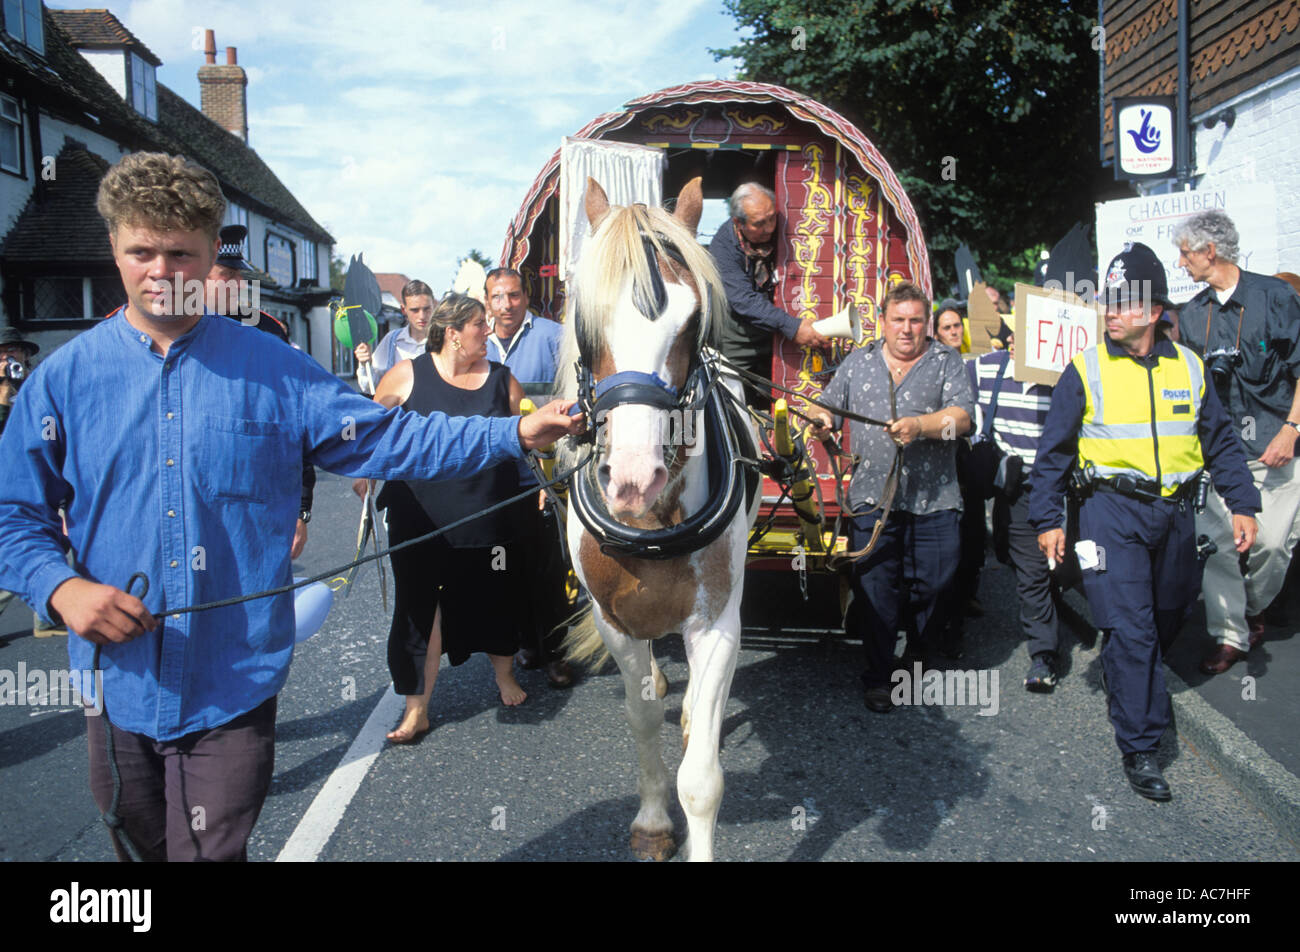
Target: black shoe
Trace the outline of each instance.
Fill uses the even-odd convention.
[[[865,704],[867,708],[876,713],[886,714],[891,712],[894,706],[891,696],[891,690],[887,687],[870,687],[865,690]]]
[[[1172,795],[1170,787],[1160,771],[1155,752],[1125,754],[1123,758],[1125,772],[1133,790],[1148,799],[1159,801],[1169,801]]]
[[[1031,666],[1024,682],[1025,688],[1031,692],[1040,693],[1052,693],[1057,681],[1056,662],[1056,656],[1050,652],[1041,652],[1033,657]]]

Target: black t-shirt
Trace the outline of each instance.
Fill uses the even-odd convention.
[[[1287,420],[1300,371],[1300,296],[1282,280],[1241,270],[1237,286],[1226,303],[1221,304],[1213,288],[1205,288],[1179,310],[1180,341],[1204,358],[1218,350],[1239,351],[1240,357],[1218,361],[1226,373],[1216,373],[1214,358],[1207,359],[1207,384],[1215,386],[1233,426],[1243,440],[1249,458],[1259,458]]]

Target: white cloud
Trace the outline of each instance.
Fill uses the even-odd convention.
[[[336,253],[345,256],[361,251],[376,270],[417,274],[438,288],[449,284],[458,258],[474,246],[496,259],[506,231],[530,184],[561,140],[596,116],[653,90],[699,78],[731,75],[731,64],[715,62],[707,48],[733,45],[735,30],[712,0],[526,3],[502,0],[468,5],[441,0],[387,0],[382,4],[280,0],[269,4],[223,0],[133,0],[108,7],[165,62],[158,79],[197,105],[204,28],[214,29],[222,63],[226,46],[234,46],[248,75],[250,142],[310,213],[337,238]],[[84,2],[56,0],[50,6],[82,7]]]

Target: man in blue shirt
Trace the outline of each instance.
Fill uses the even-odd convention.
[[[787,313],[772,302],[777,279],[775,237],[778,220],[774,192],[756,183],[749,182],[739,185],[729,200],[730,218],[720,227],[709,246],[726,292],[730,312],[723,324],[720,345],[723,356],[739,366],[765,378],[772,378],[773,335],[778,332],[798,346],[830,350],[831,342],[813,327],[813,322]],[[770,394],[749,383],[745,384],[746,399],[751,405],[766,410],[770,402]]]
[[[0,446],[0,576],[33,605],[68,624],[71,669],[90,670],[94,645],[102,645],[103,683],[92,692],[108,717],[89,717],[92,791],[102,811],[114,796],[104,728],[111,730],[121,779],[120,827],[147,859],[240,860],[271,781],[276,696],[286,680],[294,639],[294,610],[290,593],[182,615],[164,610],[264,591],[291,582],[289,550],[305,461],[348,476],[434,479],[465,475],[575,430],[557,402],[524,419],[454,419],[389,410],[357,394],[314,361],[271,336],[204,312],[203,281],[215,259],[225,200],[213,175],[179,157],[144,153],[125,156],[101,182],[98,200],[129,302],[112,316],[62,347],[37,368],[20,393]],[[143,599],[122,589],[137,570],[146,573],[151,588]],[[66,542],[57,517],[61,504],[67,510]],[[114,830],[114,849],[125,859],[123,841]],[[63,555],[69,543],[75,556],[70,568]]]
[[[535,400],[551,393],[556,373],[563,330],[559,323],[535,315],[527,310],[530,302],[518,270],[497,267],[488,273],[485,285],[489,318],[492,324],[492,333],[488,338],[489,359],[506,365],[523,387],[526,395]]]
[[[528,396],[536,401],[551,393],[557,370],[563,329],[560,324],[528,312],[529,299],[519,272],[509,268],[496,268],[486,275],[485,290],[493,330],[488,339],[489,359],[507,365]],[[561,644],[566,629],[556,627],[569,612],[565,589],[566,568],[553,508],[548,505],[524,530],[526,534],[524,549],[535,562],[526,574],[532,585],[530,601],[532,620],[522,639],[525,646],[517,657],[524,668],[543,667],[551,686],[565,688],[573,684],[573,672],[564,658]],[[537,483],[528,468],[521,465],[521,482],[524,487]]]

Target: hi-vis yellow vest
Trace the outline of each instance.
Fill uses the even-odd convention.
[[[1091,464],[1101,479],[1124,475],[1160,483],[1162,496],[1174,495],[1181,485],[1197,476],[1204,465],[1196,424],[1206,388],[1202,360],[1188,348],[1175,343],[1177,357],[1160,357],[1151,368],[1125,355],[1112,356],[1103,340],[1098,346],[1077,354],[1072,361],[1085,386],[1085,405],[1078,443],[1079,465],[1082,470]]]

